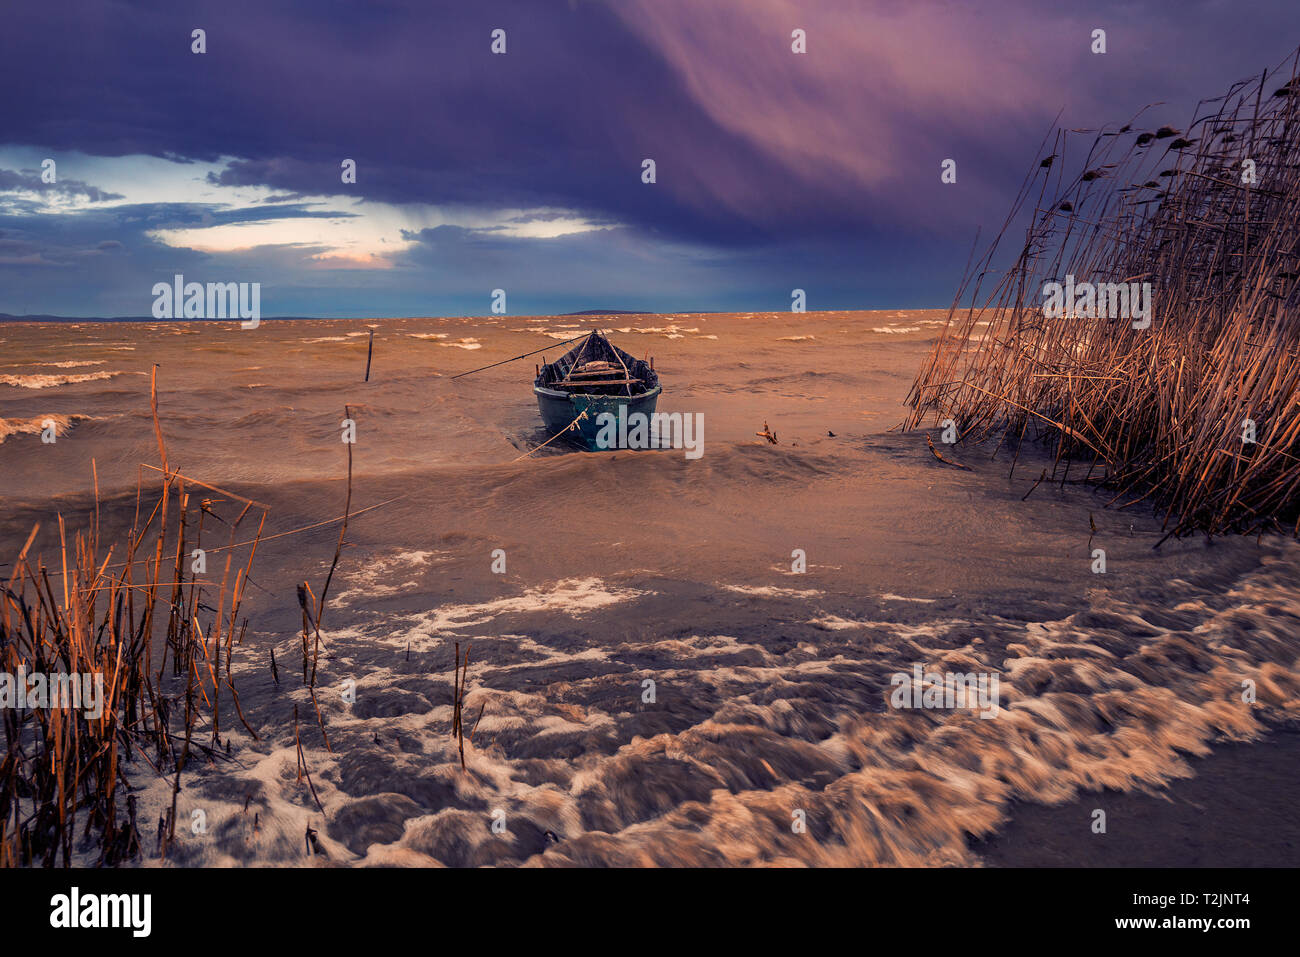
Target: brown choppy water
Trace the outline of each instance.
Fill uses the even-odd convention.
[[[357,421],[353,509],[388,503],[354,518],[330,602],[318,689],[335,752],[305,723],[303,743],[324,814],[297,775],[291,714],[312,712],[297,666],[297,582],[324,580],[338,526],[268,540],[258,554],[246,608],[251,621],[234,673],[257,742],[230,720],[233,761],[188,772],[181,818],[203,810],[208,829],[183,835],[171,858],[185,864],[305,863],[304,828],[315,827],[331,861],[355,864],[980,864],[972,839],[994,833],[1016,801],[1063,803],[1083,790],[1150,788],[1191,773],[1187,757],[1295,718],[1300,707],[1300,546],[1272,539],[1167,542],[1150,512],[1104,509],[1105,498],[1078,487],[1028,489],[1044,464],[1027,448],[1013,477],[1008,453],[960,447],[948,454],[974,467],[967,473],[935,463],[921,436],[887,432],[904,417],[900,401],[943,313],[623,316],[599,320],[625,350],[653,354],[665,388],[660,409],[704,414],[704,456],[691,461],[680,451],[582,453],[554,446],[513,462],[545,438],[531,391],[532,358],[453,382],[451,375],[590,329],[584,317],[267,322],[250,332],[228,323],[9,325],[0,372],[0,540],[12,554],[39,520],[47,553],[55,511],[76,524],[91,504],[91,458],[97,465],[106,526],[129,521],[140,462],[156,462],[146,375],[156,362],[169,458],[182,472],[272,505],[269,536],[339,516],[344,502],[343,405]],[[923,670],[998,675],[999,714],[890,708],[891,675]],[[466,713],[479,720],[462,770],[450,735],[453,642],[472,645]],[[170,803],[170,786],[137,773],[142,821]],[[368,325],[377,327],[372,381],[363,384]],[[39,423],[54,418],[59,441],[42,445]],[[1106,549],[1107,573],[1092,573],[1092,548]],[[754,436],[766,421],[781,439],[775,447]],[[506,574],[491,572],[495,548],[506,551]],[[807,572],[792,570],[793,550],[806,552]],[[1257,703],[1241,701],[1245,680],[1255,682]],[[269,670],[274,646],[282,684]]]

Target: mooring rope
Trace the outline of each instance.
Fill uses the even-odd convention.
[[[563,429],[558,432],[545,442],[538,446],[522,454],[507,464],[512,464],[530,455],[544,447],[554,440],[573,428],[577,423],[587,417],[587,411],[584,409],[572,422]]]
[[[534,351],[510,358],[482,367],[455,375],[449,378],[455,379],[488,369],[513,361],[543,352],[570,343],[591,335],[591,333],[583,333],[583,334],[562,342],[552,344]]]

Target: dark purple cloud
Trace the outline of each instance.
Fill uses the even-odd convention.
[[[715,252],[714,285],[665,291],[664,308],[679,308],[742,286],[782,255],[789,274],[807,264],[826,287],[845,291],[835,305],[878,304],[876,289],[906,287],[897,305],[946,302],[976,227],[999,221],[1058,111],[1065,126],[1096,126],[1163,99],[1150,120],[1183,123],[1197,100],[1277,61],[1300,39],[1300,5],[1292,0],[1066,4],[879,0],[620,0],[613,2],[522,0],[471,3],[206,0],[190,3],[73,1],[12,6],[0,35],[0,83],[6,91],[0,142],[103,156],[145,154],[210,161],[233,157],[216,184],[268,186],[290,200],[337,193],[390,203],[511,209],[554,208],[625,227],[646,243],[683,243]],[[550,240],[514,247],[555,269],[555,251],[576,246]],[[631,254],[609,266],[636,288],[649,285]],[[338,166],[345,157],[358,161],[357,184],[341,185]],[[491,29],[507,30],[508,54],[489,53]],[[958,184],[940,184],[939,163],[957,159]],[[640,182],[640,163],[647,156],[657,161],[657,184]],[[338,215],[268,203],[276,216]],[[790,52],[792,29],[807,30],[807,55]],[[1094,28],[1108,32],[1105,56],[1088,50]],[[206,30],[207,54],[190,53],[190,32]],[[878,271],[884,261],[906,270],[906,278]],[[477,237],[461,233],[463,252],[479,249]],[[140,238],[115,235],[133,255]],[[574,284],[585,271],[570,263]]]

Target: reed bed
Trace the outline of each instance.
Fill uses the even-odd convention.
[[[912,385],[906,429],[951,419],[962,440],[1019,444],[1028,436],[1042,440],[1055,456],[1052,481],[1097,483],[1113,490],[1112,505],[1149,501],[1164,513],[1168,535],[1280,529],[1300,535],[1300,282],[1300,87],[1300,50],[1282,66],[1234,86],[1223,96],[1201,102],[1186,130],[1143,127],[1145,109],[1123,126],[1053,132],[1045,141],[998,236],[968,268],[944,329]],[[1047,315],[1043,307],[1044,284],[1064,281],[1069,274],[1079,283],[1149,283],[1153,301],[1150,327],[1137,328],[1126,318]],[[1027,218],[1024,239],[1008,256],[1003,245]]]
[[[251,736],[231,675],[233,651],[243,638],[240,610],[268,507],[187,477],[170,468],[158,422],[156,385],[151,391],[161,465],[141,467],[160,476],[156,498],[138,486],[135,517],[124,541],[105,548],[100,536],[98,482],[89,527],[68,537],[61,514],[58,519],[59,549],[55,568],[29,553],[40,527],[34,528],[0,591],[0,673],[100,676],[104,695],[97,718],[72,708],[9,707],[0,710],[5,744],[0,774],[0,866],[120,864],[142,854],[141,826],[126,775],[128,766],[141,760],[172,781],[172,805],[157,824],[157,853],[165,857],[176,828],[176,801],[184,769],[192,759],[225,760],[220,738],[224,717],[242,722]],[[201,574],[191,557],[213,521],[229,527],[230,544],[207,549],[218,575]],[[233,565],[236,534],[252,518],[261,518],[242,567]]]

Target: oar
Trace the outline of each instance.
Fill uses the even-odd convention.
[[[491,364],[480,368],[461,373],[450,378],[455,379],[498,366],[515,360],[533,355],[573,342],[577,341],[590,335],[590,333],[584,333],[569,340],[549,345],[540,349]]]

